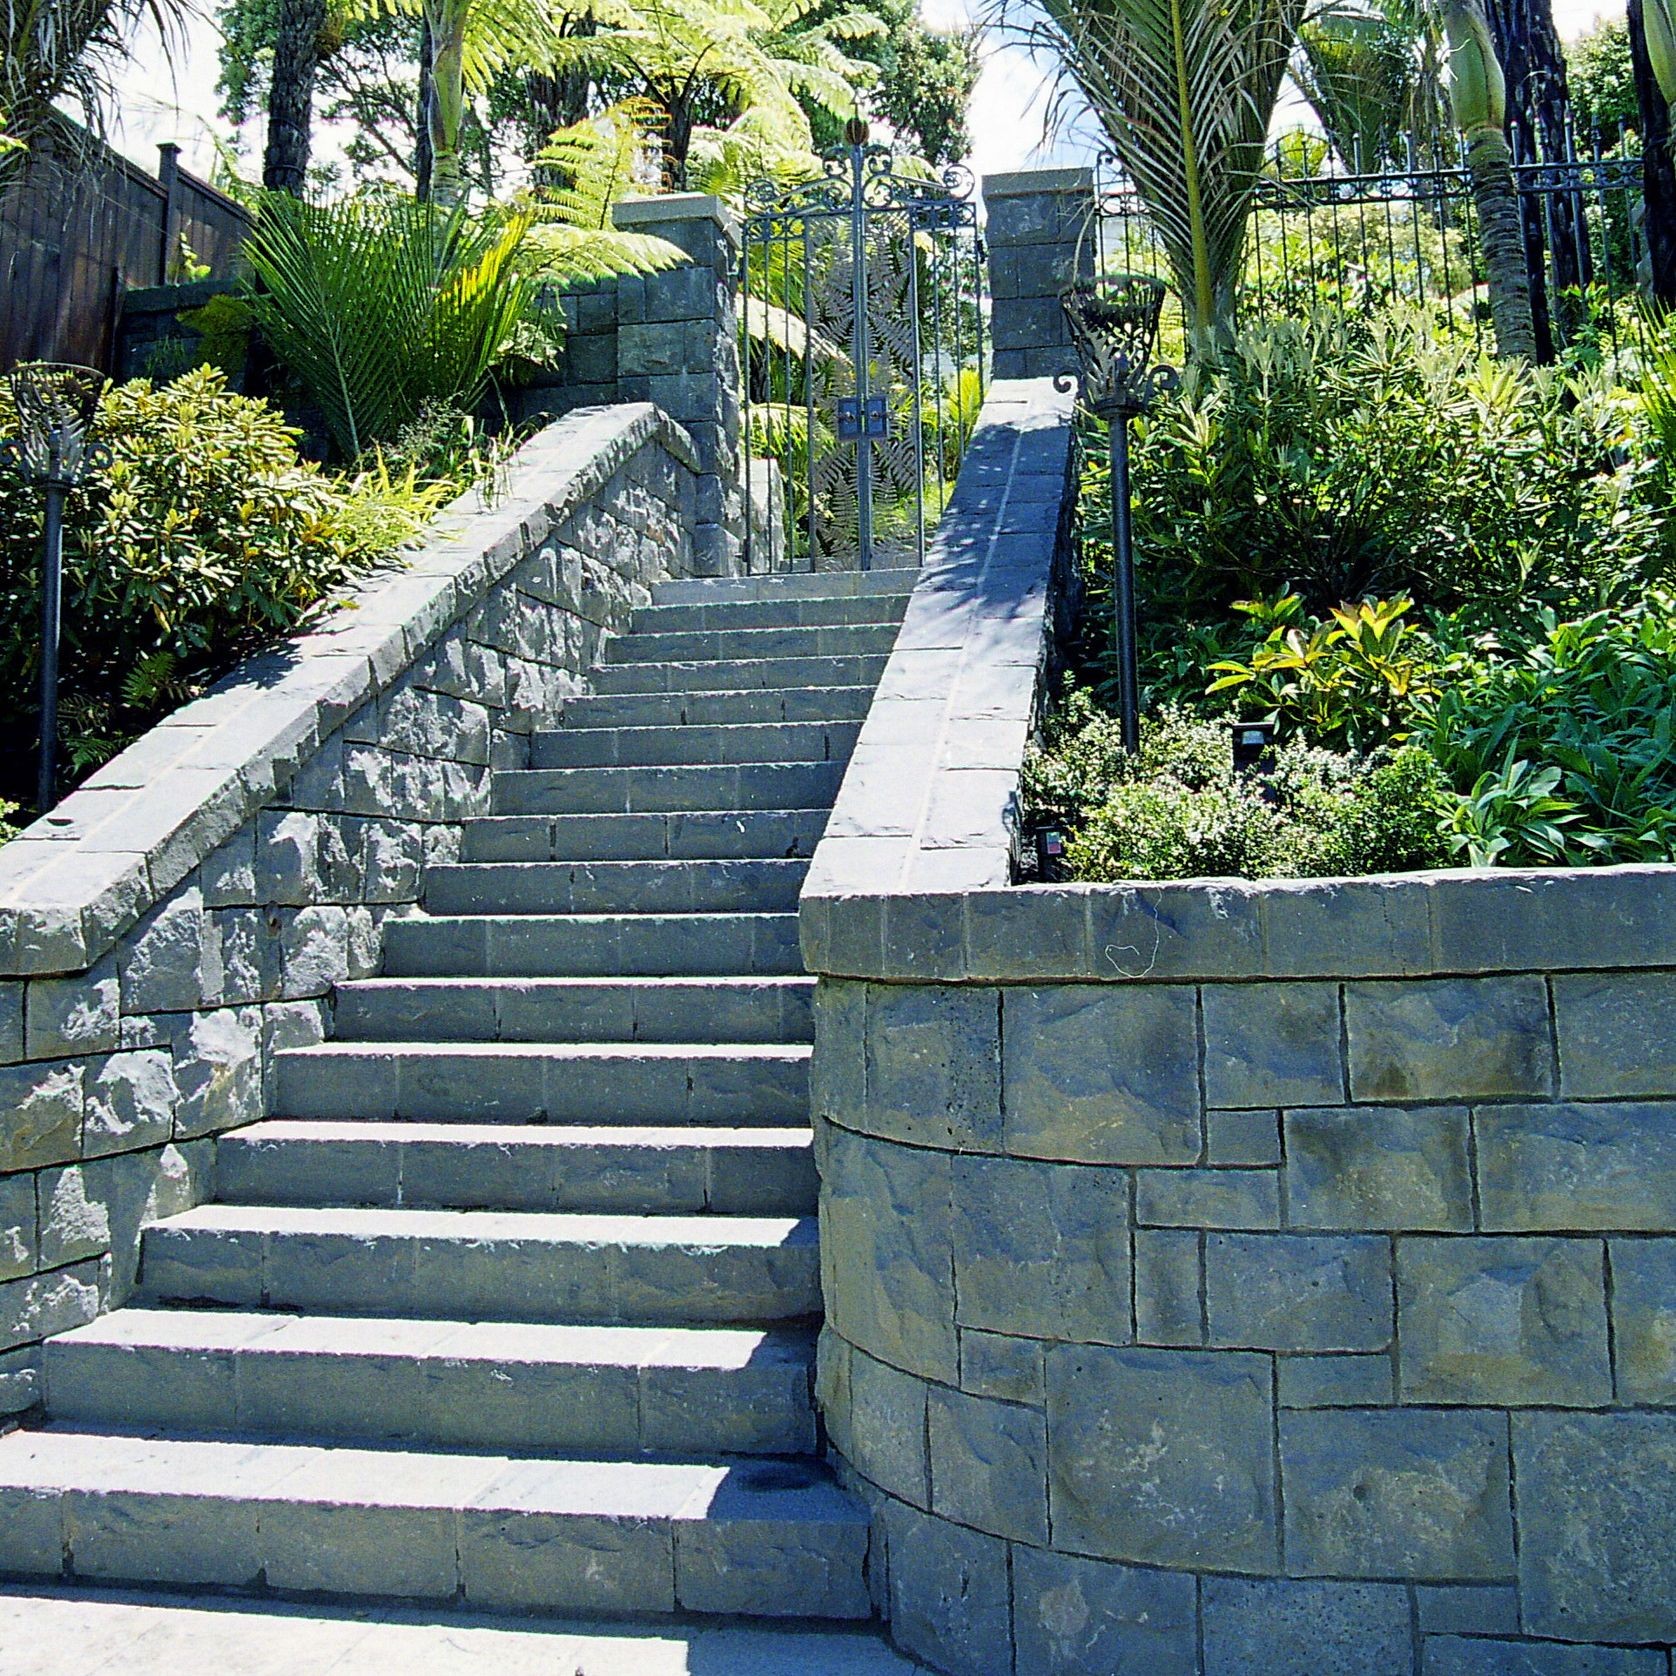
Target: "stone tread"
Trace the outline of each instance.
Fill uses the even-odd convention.
[[[606,694],[588,693],[567,701],[563,712],[564,725],[588,728],[656,726],[724,726],[854,722],[860,724],[871,706],[874,689],[871,684],[833,685],[812,684],[794,688],[751,688],[688,692]]]
[[[218,1194],[223,1202],[257,1204],[414,1206],[442,1208],[802,1216],[815,1210],[817,1185],[810,1128],[524,1126],[379,1122],[267,1120],[227,1134],[218,1145]]]
[[[817,1231],[814,1217],[757,1217],[256,1206],[209,1203],[150,1225],[143,1235],[140,1289],[147,1300],[309,1310],[358,1315],[431,1316],[441,1300],[473,1319],[638,1324],[761,1323],[812,1318],[819,1310]]]
[[[895,596],[905,602],[919,576],[918,567],[880,567],[869,570],[812,572],[706,579],[679,579],[657,584],[653,590],[653,605],[696,602],[775,601],[856,597],[860,595]]]
[[[809,1043],[420,1041],[364,1042],[335,1040],[274,1054],[276,1115],[374,1119],[392,1117],[432,1120],[594,1122],[605,1116],[639,1124],[785,1122],[807,1116]]]
[[[593,674],[593,690],[599,694],[730,692],[755,688],[781,690],[821,686],[875,686],[889,659],[886,652],[862,654],[766,657],[755,659],[718,659],[636,664],[608,664]]]
[[[807,1452],[816,1443],[810,1394],[815,1342],[810,1330],[571,1325],[157,1309],[131,1306],[47,1342],[43,1363],[46,1396],[56,1421],[86,1425],[167,1426],[188,1431],[412,1441],[425,1446],[698,1455]]]
[[[809,862],[799,858],[732,860],[653,860],[476,862],[434,865],[426,870],[425,906],[431,914],[471,912],[536,913],[794,911]]]
[[[766,809],[783,810],[830,806],[843,776],[843,764],[827,760],[619,767],[615,766],[510,770],[495,775],[490,800],[494,814],[545,813],[700,813]]]
[[[886,594],[718,601],[703,600],[677,604],[660,603],[636,608],[632,620],[632,632],[667,632],[685,630],[763,627],[832,626],[850,623],[899,623],[910,595],[903,593]]]
[[[531,766],[536,768],[606,766],[659,766],[813,760],[844,761],[851,754],[862,723],[858,721],[683,722],[636,725],[596,723],[580,717],[559,730],[540,732],[531,737]]]
[[[195,1581],[335,1594],[369,1594],[504,1607],[714,1612],[865,1617],[869,1610],[863,1568],[868,1543],[866,1511],[814,1463],[585,1461],[123,1434],[54,1427],[13,1433],[0,1447],[0,1571],[163,1582],[210,1569]]]
[[[529,815],[480,817],[463,827],[462,862],[552,860],[578,862],[596,860],[810,859],[829,818],[823,809],[694,813]]]
[[[336,1037],[340,1040],[388,1040],[549,1042],[596,1041],[691,1041],[704,1032],[738,1042],[799,1042],[812,1040],[811,1005],[816,982],[807,976],[710,975],[699,977],[423,977],[362,979],[339,985],[335,992]]]
[[[768,975],[803,974],[796,913],[421,916],[387,922],[385,971],[388,975],[617,976],[699,976],[722,971]]]
[[[895,621],[857,624],[738,627],[647,632],[636,626],[633,632],[613,637],[605,645],[606,666],[634,663],[678,663],[745,660],[763,657],[830,657],[888,653],[899,629]]]

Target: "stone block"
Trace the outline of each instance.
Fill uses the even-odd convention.
[[[1271,1109],[1248,1111],[1211,1110],[1206,1113],[1206,1163],[1222,1166],[1258,1166],[1281,1163],[1280,1113]]]
[[[995,990],[950,987],[868,985],[866,1005],[865,1126],[869,1131],[934,1146],[997,1148],[1001,1139],[1000,1093],[999,1000]]]
[[[1676,1544],[1667,1539],[1676,1502],[1676,1414],[1639,1412],[1604,1414],[1535,1413],[1513,1417],[1513,1450],[1518,1488],[1520,1529],[1519,1580],[1526,1633],[1575,1641],[1669,1643],[1676,1640]]]
[[[1506,1416],[1470,1411],[1388,1410],[1288,1410],[1280,1415],[1280,1453],[1287,1522],[1287,1567],[1300,1575],[1408,1579],[1502,1580],[1513,1576],[1514,1558]],[[1521,1473],[1521,1516],[1526,1503]]]
[[[1053,1346],[1046,1352],[1050,1503],[1055,1542],[1087,1554],[1167,1567],[1272,1571],[1279,1560],[1273,1464],[1271,1367],[1267,1356],[1194,1350]]]
[[[1341,1052],[1338,986],[1332,984],[1260,983],[1234,986],[1207,986],[1203,993],[1205,1044],[1204,1072],[1206,1105],[1220,1109],[1341,1103],[1345,1092]]]
[[[120,1154],[41,1173],[39,1190],[42,1260],[51,1266],[109,1254],[118,1291],[127,1291],[137,1270],[141,1229],[147,1224],[190,1207],[204,1197],[207,1158],[171,1145],[153,1150]]]
[[[280,919],[278,914],[260,908],[225,908],[210,912],[211,934],[219,940],[222,977],[219,998],[224,1004],[245,1005],[272,999],[280,993],[282,978]]]
[[[1567,1646],[1550,1642],[1447,1635],[1426,1637],[1422,1676],[1666,1676],[1662,1650],[1596,1646]]]
[[[1210,1345],[1290,1351],[1368,1351],[1382,1349],[1390,1342],[1393,1327],[1388,1242],[1374,1236],[1216,1233],[1205,1243],[1206,1303]]]
[[[1121,978],[1161,983],[1165,980],[1256,977],[1265,971],[1259,888],[1239,881],[1109,886],[1087,893],[1088,933],[1092,970],[1107,980]]]
[[[1468,1114],[1465,1108],[1340,1107],[1287,1111],[1284,1122],[1289,1223],[1297,1228],[1467,1230],[1472,1226],[1471,1174],[1468,1159]]]
[[[1611,1304],[1619,1398],[1626,1403],[1676,1406],[1676,1239],[1656,1240],[1615,1240],[1610,1242]]]
[[[1136,1220],[1138,1225],[1206,1229],[1278,1229],[1281,1218],[1278,1174],[1271,1169],[1145,1169],[1136,1172]]]
[[[865,1107],[866,1005],[867,985],[822,977],[817,984],[813,1004],[814,1026],[814,1049],[810,1074],[811,1114],[850,1127],[860,1127]]]
[[[1022,1676],[1090,1676],[1094,1672],[1134,1672],[1136,1676],[1197,1676],[1195,1583],[1191,1576],[1132,1567],[1021,1546],[1013,1550],[1013,1592],[1017,1667]]]
[[[143,921],[125,947],[122,962],[122,1004],[124,1013],[185,1012],[219,997],[222,979],[219,940],[211,937],[200,890],[194,888],[178,892]]]
[[[31,1173],[0,1176],[0,1282],[31,1274],[38,1266],[37,1212],[35,1178]]]
[[[1559,1054],[1560,1092],[1566,1098],[1625,1098],[1670,1096],[1676,1088],[1676,971],[1659,970],[1559,974],[1551,980]]]
[[[1280,1406],[1298,1408],[1379,1406],[1395,1402],[1395,1379],[1391,1356],[1384,1354],[1304,1354],[1283,1356],[1277,1359],[1278,1398]]]
[[[1407,1590],[1392,1584],[1208,1577],[1204,1581],[1204,1676],[1371,1676],[1412,1676],[1414,1652]]]
[[[1276,977],[1379,976],[1424,971],[1430,967],[1430,923],[1426,892],[1406,878],[1265,882],[1263,905],[1268,970]]]
[[[78,1155],[84,1108],[84,1067],[76,1061],[55,1060],[0,1069],[0,1113],[4,1113],[4,1126],[0,1130],[0,1173],[66,1161]]]
[[[256,829],[253,823],[248,824],[207,857],[199,868],[199,882],[205,907],[245,906],[257,902],[255,857]]]
[[[933,1386],[928,1393],[928,1437],[933,1511],[961,1523],[1009,1539],[1043,1545],[1047,1542],[1047,1447],[1042,1410]]]
[[[38,1351],[33,1346],[0,1353],[0,1417],[21,1414],[36,1406],[42,1399]]]
[[[90,971],[62,978],[35,978],[26,985],[26,1053],[30,1059],[40,1060],[111,1050],[120,1044],[119,982],[115,957],[109,955]]]
[[[344,907],[327,905],[302,908],[290,917],[282,932],[282,995],[289,999],[326,995],[335,984],[345,981],[350,974],[349,921]]]
[[[305,905],[317,900],[318,872],[319,816],[304,809],[263,811],[258,817],[254,863],[255,871],[255,901],[262,904]],[[307,796],[306,791],[294,783],[293,796]]]
[[[961,1388],[976,1394],[1039,1407],[1044,1403],[1044,1345],[1040,1340],[1016,1337],[963,1328],[959,1334]]]
[[[22,982],[0,981],[0,1065],[9,1065],[22,1058],[24,1051],[24,1004],[25,986]]]
[[[1345,998],[1351,1097],[1357,1101],[1416,1101],[1514,1097],[1552,1092],[1554,1073],[1546,985],[1535,976],[1499,976],[1487,978],[1435,979],[1346,985]]]
[[[1603,1254],[1597,1241],[1500,1237],[1412,1237],[1397,1241],[1397,1284],[1402,1393],[1404,1401],[1519,1406],[1535,1404],[1587,1406],[1612,1400]]]
[[[1196,1231],[1137,1229],[1134,1235],[1135,1282],[1134,1286],[1136,1339],[1142,1344],[1196,1346],[1204,1344],[1202,1238]]]
[[[1676,1227],[1676,1159],[1668,1142],[1676,1116],[1676,1103],[1605,1102],[1586,1104],[1500,1105],[1478,1109],[1475,1120],[1482,1225],[1487,1229],[1517,1231],[1618,1230],[1660,1232]]]
[[[146,1049],[117,1053],[90,1063],[86,1070],[82,1155],[90,1157],[160,1144],[171,1137],[178,1095],[171,1053],[163,1049]]]
[[[833,1131],[824,1162],[821,1225],[823,1291],[828,1320],[849,1342],[899,1367],[954,1385],[957,1376],[949,1156]]]
[[[31,1343],[89,1322],[100,1313],[109,1289],[109,1264],[96,1258],[67,1267],[0,1284],[0,1352]]]
[[[263,1113],[261,1094],[261,1008],[224,1008],[193,1015],[187,1030],[174,1044],[174,1076],[181,1095],[176,1114],[176,1137],[203,1136],[257,1120]]]
[[[1519,1629],[1518,1589],[1512,1585],[1425,1585],[1415,1588],[1416,1616],[1419,1629],[1424,1633],[1517,1634]]]
[[[1187,986],[1067,985],[1050,988],[1009,989],[1004,993],[1003,1068],[1005,1149],[1016,1155],[1093,1163],[1160,1164],[1197,1162],[1201,1148],[1195,992]]]
[[[843,1424],[850,1464],[865,1477],[897,1497],[924,1509],[930,1507],[931,1487],[927,1448],[927,1383],[914,1375],[905,1373],[856,1350],[850,1357],[848,1371],[849,1409]]]
[[[1127,1176],[1116,1170],[1009,1159],[965,1157],[953,1161],[952,1189],[955,1284],[961,1325],[1028,1336],[1081,1342],[1126,1343],[1130,1337],[1130,1265]]]
[[[916,1511],[896,1501],[886,1501],[882,1518],[889,1554],[890,1617],[893,1640],[904,1650],[941,1670],[971,1671],[995,1668],[998,1656],[1009,1664],[1012,1632],[1007,1544],[1001,1540]]]

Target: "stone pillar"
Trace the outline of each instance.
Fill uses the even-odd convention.
[[[1095,242],[1093,176],[1087,167],[1033,170],[985,176],[983,186],[992,310],[993,376],[999,379],[1045,376],[1076,369],[1076,362],[1059,297],[1073,278],[1093,275]]]
[[[683,194],[622,201],[614,216],[620,229],[659,236],[683,248],[691,263],[662,273],[617,281],[617,399],[653,401],[688,432],[701,462],[693,556],[698,574],[729,575],[740,569],[745,514],[740,458],[741,404],[736,297],[739,251],[738,221],[718,197],[701,194]]]

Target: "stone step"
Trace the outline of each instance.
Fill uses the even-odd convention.
[[[782,1126],[807,1120],[809,1048],[806,1044],[622,1043],[328,1043],[275,1053],[274,1115],[354,1120],[397,1118],[437,1122],[700,1124]]]
[[[756,600],[704,601],[647,605],[639,608],[633,614],[632,632],[684,632],[721,629],[890,623],[899,623],[909,595],[894,593],[804,598],[786,597]]]
[[[651,913],[795,911],[809,863],[800,859],[748,860],[546,861],[438,864],[426,869],[425,906],[431,914],[498,913]]]
[[[225,1203],[661,1214],[801,1217],[815,1212],[818,1188],[810,1128],[515,1126],[384,1122],[266,1120],[223,1135],[217,1143],[217,1195]]]
[[[531,741],[531,767],[540,769],[622,765],[643,766],[848,760],[860,729],[860,722],[685,724],[636,727],[573,726],[536,734]]]
[[[749,724],[864,721],[873,697],[872,685],[852,685],[683,692],[606,694],[592,693],[568,700],[562,717],[566,728]]]
[[[246,1206],[211,1203],[149,1225],[142,1236],[141,1295],[152,1302],[316,1311],[339,1314],[641,1325],[758,1324],[812,1319],[820,1309],[816,1221],[812,1218],[630,1215],[403,1209]]]
[[[45,1409],[53,1423],[336,1439],[490,1451],[688,1456],[807,1453],[816,1447],[811,1391],[813,1337],[807,1330],[580,1326],[125,1308],[47,1341],[41,1354]]]
[[[920,575],[917,567],[880,567],[868,571],[836,570],[817,572],[790,572],[748,577],[674,580],[658,584],[653,591],[653,605],[846,598],[861,595],[887,595],[906,600]]]
[[[609,664],[593,673],[593,692],[600,694],[731,692],[754,689],[784,690],[822,686],[876,686],[889,658],[884,652],[863,655],[763,657],[758,659]]]
[[[561,1612],[867,1616],[867,1513],[817,1463],[571,1461],[227,1440],[153,1438],[56,1428],[15,1432],[0,1443],[0,1571],[16,1574],[273,1590],[334,1597],[375,1596]]]
[[[831,808],[843,775],[843,764],[824,761],[706,765],[513,770],[495,774],[491,790],[491,807],[494,814],[733,812],[741,810]]]
[[[297,1676],[297,1672],[368,1676],[402,1670],[445,1676],[692,1676],[693,1671],[753,1676],[923,1676],[924,1666],[892,1650],[876,1626],[779,1619],[771,1622],[703,1618],[612,1622],[527,1612],[503,1616],[439,1604],[358,1606],[324,1603],[236,1601],[216,1591],[142,1590],[54,1581],[49,1583],[0,1585],[0,1645],[33,1649],[13,1676],[174,1676],[203,1665],[227,1676]]]
[[[827,809],[786,811],[684,812],[621,815],[489,816],[466,822],[462,836],[462,860],[470,862],[556,860],[562,861],[692,859],[810,859],[829,818]]]
[[[745,914],[511,915],[419,917],[387,921],[385,928],[385,972],[393,976],[626,976],[787,975],[803,973],[796,913]]]
[[[634,632],[613,637],[605,644],[604,661],[608,666],[751,660],[771,658],[820,658],[889,653],[900,627],[894,622],[879,623],[680,630],[668,632],[646,632],[637,627]]]
[[[814,979],[733,977],[704,978],[382,978],[341,983],[335,991],[335,1034],[338,1039],[359,1041],[608,1042],[693,1042],[709,1037],[742,1044],[811,1041]]]

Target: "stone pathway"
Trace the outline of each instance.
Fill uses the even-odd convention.
[[[181,1676],[181,1672],[204,1668],[225,1676],[378,1676],[405,1670],[419,1676],[911,1676],[925,1668],[891,1651],[876,1631],[807,1627],[692,1627],[604,1629],[596,1624],[540,1620],[517,1622],[460,1613],[443,1622],[409,1607],[325,1612],[320,1607],[199,1597],[174,1600],[119,1591],[41,1592],[0,1587],[0,1676]]]
[[[797,893],[901,617],[907,572],[670,584],[609,649],[593,691],[535,743],[531,768],[496,776],[493,815],[468,825],[461,864],[431,870],[425,914],[388,926],[385,976],[339,989],[334,1040],[280,1057],[275,1116],[220,1142],[217,1200],[148,1228],[135,1303],[45,1346],[46,1425],[0,1439],[0,1573],[584,1614],[709,1613],[858,1621],[870,1617],[867,1516],[819,1461],[811,1382],[820,1290],[807,1084],[812,986],[797,952]],[[725,1670],[703,1634],[649,1642],[589,1653],[585,1671]],[[184,1607],[154,1631],[160,1647],[210,1621]],[[398,1640],[424,1626],[355,1621],[354,1634]],[[291,1620],[338,1647],[348,1619]]]

